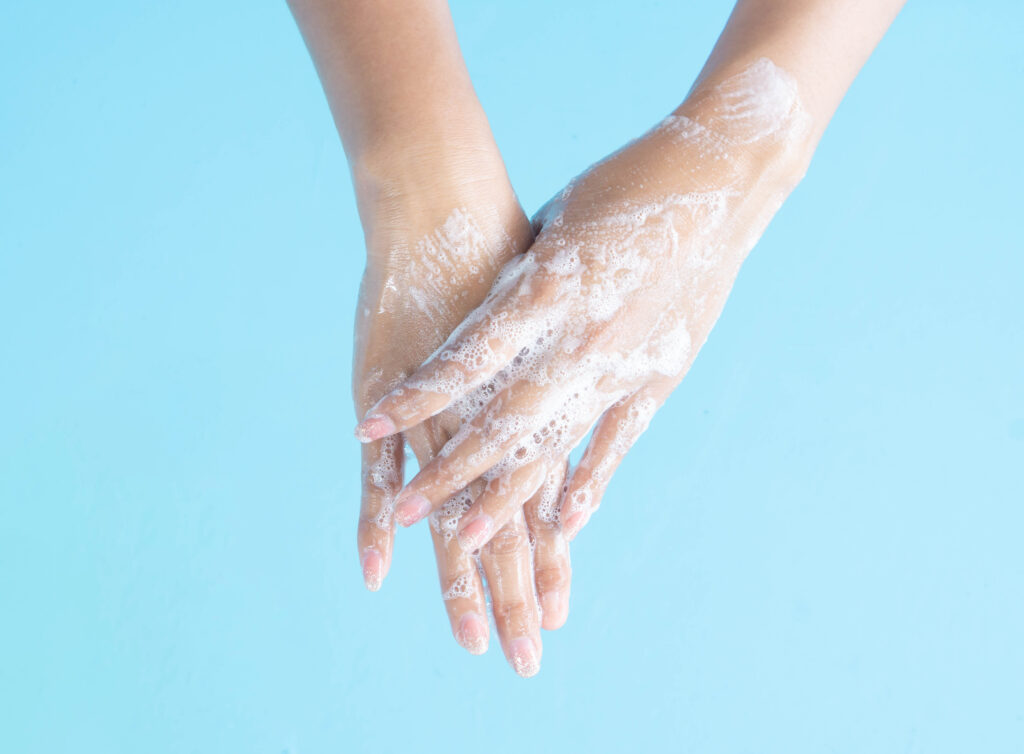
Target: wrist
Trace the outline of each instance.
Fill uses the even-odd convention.
[[[437,103],[397,122],[364,129],[369,135],[352,146],[350,138],[344,140],[353,183],[362,214],[364,207],[374,212],[383,202],[391,207],[412,210],[434,206],[456,198],[463,186],[484,181],[507,180],[504,165],[483,112],[476,100],[443,106]]]
[[[396,98],[357,109],[357,116],[340,123],[340,132],[357,190],[381,181],[430,182],[430,175],[440,172],[440,179],[465,154],[478,150],[497,150],[486,117],[473,91],[462,93],[447,91],[426,101],[411,102],[406,98]]]
[[[376,206],[383,202],[405,205],[434,205],[453,194],[458,194],[460,186],[483,180],[492,180],[505,175],[504,166],[489,132],[448,129],[443,132],[418,132],[412,135],[382,135],[358,153],[349,155],[349,164],[354,187],[360,205]]]
[[[352,177],[369,260],[390,255],[397,241],[404,245],[410,240],[430,234],[458,210],[466,214],[475,224],[504,226],[522,213],[495,144],[466,136],[439,141],[423,138],[415,142],[393,146],[351,164]],[[402,249],[401,254],[414,254],[415,248]]]
[[[795,78],[764,56],[736,71],[736,66],[728,65],[706,73],[671,118],[677,121],[677,130],[730,164],[743,180],[751,184],[771,182],[792,188],[803,176],[813,153],[816,142],[812,120],[804,107]]]
[[[368,271],[401,276],[415,268],[415,258],[436,253],[435,245],[441,241],[457,244],[461,263],[468,270],[490,268],[505,261],[508,249],[523,251],[532,239],[531,227],[519,204],[489,128],[447,128],[443,134],[420,132],[415,139],[392,141],[382,138],[350,164],[360,217],[364,232]]]

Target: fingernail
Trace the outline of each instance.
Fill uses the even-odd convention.
[[[456,639],[460,645],[472,654],[479,655],[486,651],[488,642],[488,628],[487,623],[482,617],[475,613],[467,613],[461,618],[456,635]]]
[[[417,494],[412,494],[405,498],[397,504],[394,510],[394,516],[398,523],[404,527],[408,527],[420,520],[430,512],[431,508],[431,504],[424,496]]]
[[[396,427],[393,421],[385,415],[381,414],[374,414],[367,417],[356,426],[355,435],[358,440],[363,443],[374,441],[395,433]]]
[[[527,637],[521,637],[512,641],[509,646],[510,661],[517,674],[525,678],[535,675],[540,670],[540,662],[533,641]]]
[[[458,534],[458,540],[461,547],[465,552],[472,552],[480,548],[485,541],[493,523],[491,517],[485,514],[480,514],[467,524]]]
[[[584,521],[585,513],[581,511],[573,514],[566,520],[563,526],[563,533],[569,541],[573,540],[579,532],[583,525]]]
[[[562,617],[563,608],[562,601],[562,593],[558,590],[552,590],[541,594],[541,605],[543,622],[548,625],[552,625],[556,624],[560,626],[563,622]]]
[[[363,578],[367,589],[371,591],[378,591],[382,585],[383,573],[383,561],[379,552],[374,547],[369,547],[364,550],[361,561],[362,561]]]

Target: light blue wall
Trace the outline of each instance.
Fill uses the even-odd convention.
[[[726,311],[694,369],[618,473],[600,513],[577,542],[572,613],[565,629],[545,636],[544,670],[530,682],[513,676],[496,650],[474,659],[450,640],[425,532],[402,532],[392,575],[379,595],[363,591],[353,542],[359,477],[348,388],[351,317],[363,251],[345,163],[309,60],[283,3],[6,3],[0,15],[0,739],[8,752],[290,752],[579,751],[1008,753],[1024,751],[1024,260],[1021,225],[1022,5],[939,1],[911,3],[849,93],[808,175],[746,265]],[[682,98],[728,13],[728,2],[466,2],[454,8],[470,67],[523,203],[530,212],[581,168],[655,122]]]

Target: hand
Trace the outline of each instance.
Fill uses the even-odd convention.
[[[809,151],[806,120],[793,79],[763,57],[732,75],[701,83],[675,115],[580,176],[539,214],[540,236],[528,253],[509,261],[486,300],[457,329],[435,356],[373,407],[359,429],[367,439],[404,431],[452,407],[465,417],[457,433],[401,493],[396,511],[410,521],[420,518],[479,477],[485,488],[457,525],[463,550],[474,551],[502,529],[593,426],[593,437],[562,498],[560,516],[569,539],[588,521],[618,463],[686,372],[717,319],[744,258],[802,174]]]
[[[369,254],[358,303],[353,388],[359,415],[419,366],[444,340],[454,328],[482,300],[502,265],[527,248],[533,238],[530,226],[515,197],[495,146],[485,141],[470,149],[470,139],[461,139],[459,148],[449,146],[440,160],[404,155],[397,170],[391,165],[354,169]],[[567,614],[569,575],[568,547],[557,523],[557,502],[565,476],[564,462],[527,506],[512,514],[479,558],[490,588],[496,626],[507,656],[519,674],[532,675],[539,667],[541,647],[539,628],[555,629],[563,623]],[[458,428],[461,417],[451,410],[407,432],[362,445],[363,487],[358,542],[365,583],[370,590],[379,589],[390,565],[394,537],[393,500],[402,485],[405,440],[425,466]],[[430,520],[441,585],[452,630],[461,645],[475,654],[487,650],[488,626],[484,590],[476,560],[453,541],[456,523],[479,491],[479,485],[454,491]],[[543,618],[538,610],[535,589],[543,608]]]

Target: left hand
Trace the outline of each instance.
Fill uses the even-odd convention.
[[[415,181],[391,182],[357,183],[367,243],[367,263],[358,302],[353,388],[357,411],[363,412],[421,364],[442,342],[460,320],[481,302],[502,264],[529,246],[533,233],[508,183],[497,155],[478,147],[468,160],[446,157],[443,164],[420,170]],[[512,515],[479,557],[490,590],[496,627],[509,661],[522,676],[538,671],[541,652],[540,628],[555,629],[564,623],[568,608],[569,567],[568,548],[557,521],[557,501],[565,475],[564,463],[525,507]],[[458,428],[461,416],[450,410],[406,433],[363,444],[363,490],[358,539],[365,584],[372,590],[379,589],[390,564],[394,537],[393,500],[402,485],[404,445],[407,441],[422,466],[427,465]],[[479,654],[487,649],[489,631],[484,589],[476,558],[461,549],[453,537],[459,517],[480,491],[478,485],[454,491],[430,519],[441,587],[453,633],[464,649]],[[473,176],[462,174],[463,165],[473,165]]]
[[[373,407],[361,427],[373,433],[389,427],[404,431],[453,405],[467,417],[455,436],[400,494],[396,511],[414,520],[440,505],[455,492],[480,477],[487,485],[460,522],[458,537],[466,552],[482,546],[512,518],[543,480],[595,426],[586,454],[569,481],[559,515],[570,540],[595,510],[613,471],[659,407],[685,375],[720,314],[743,260],[803,172],[806,143],[805,120],[794,81],[763,57],[729,78],[698,88],[674,116],[579,177],[541,213],[540,234],[528,253],[509,261],[485,302],[462,323],[431,360]]]

